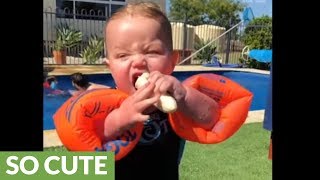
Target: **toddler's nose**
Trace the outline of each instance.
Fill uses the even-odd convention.
[[[146,60],[144,55],[142,54],[136,54],[135,56],[134,54],[133,65],[132,63],[133,67],[145,67],[146,65]]]

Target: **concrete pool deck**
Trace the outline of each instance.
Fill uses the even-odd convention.
[[[54,76],[63,75],[69,75],[76,72],[81,72],[85,74],[109,74],[110,72],[106,65],[45,65],[43,66],[52,70],[49,71],[49,75],[56,75]],[[265,74],[270,74],[269,71],[253,69],[245,68],[229,68],[209,67],[205,67],[201,65],[185,65],[181,66],[176,66],[175,71],[227,71],[225,70],[249,72]],[[43,147],[47,148],[48,147],[61,146],[63,145],[60,140],[57,134],[56,130],[44,130],[43,135]],[[245,123],[250,123],[263,122],[264,114],[264,110],[260,110],[256,111],[250,111],[246,120]]]

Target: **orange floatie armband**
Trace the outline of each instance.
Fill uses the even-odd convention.
[[[187,117],[180,112],[176,112],[169,114],[169,120],[171,125],[174,130],[180,137],[190,141],[202,143],[207,144],[213,144],[221,142],[227,139],[235,133],[241,126],[245,121],[247,117],[249,111],[253,96],[253,94],[238,84],[223,76],[217,75],[210,73],[204,73],[190,77],[183,82],[184,85],[194,88],[207,95],[218,102],[220,108],[219,112],[219,119],[215,124],[212,129],[206,129],[202,128],[189,117]]]
[[[119,160],[128,154],[135,146],[138,142],[141,136],[143,128],[143,123],[138,123],[131,129],[126,131],[121,135],[117,137],[107,138],[104,135],[104,122],[109,113],[120,107],[121,103],[128,97],[128,95],[118,90],[112,89],[104,89],[95,89],[87,91],[69,99],[57,110],[53,117],[57,133],[61,141],[66,148],[71,151],[113,151],[115,154],[115,160]]]

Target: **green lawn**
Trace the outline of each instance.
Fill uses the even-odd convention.
[[[262,128],[262,123],[252,123],[243,125],[237,133],[224,142],[213,145],[205,145],[191,142],[187,142],[180,168],[180,180],[209,180],[213,179],[218,180],[228,180],[232,179],[243,180],[272,180],[272,161],[268,160],[268,153],[270,133]],[[44,151],[66,151],[65,147],[54,147],[52,148],[45,148]]]
[[[270,133],[262,128],[262,123],[253,123],[251,124],[246,124],[234,135],[224,142],[213,145],[206,145],[188,142],[186,146],[180,168],[180,179],[185,180],[209,180],[213,179],[218,180],[223,179],[230,180],[228,179],[247,180],[272,180],[272,161],[268,160],[268,153]]]

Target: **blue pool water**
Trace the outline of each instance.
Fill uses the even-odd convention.
[[[251,105],[250,110],[260,110],[265,109],[266,105],[267,96],[267,92],[269,84],[269,75],[263,74],[253,73],[234,71],[215,71],[211,73],[222,75],[238,83],[253,93],[254,95],[253,101]],[[43,104],[43,112],[44,116],[43,119],[43,129],[46,130],[51,129],[55,129],[52,117],[56,111],[67,99],[71,97],[70,95],[66,95],[48,96],[44,95]],[[108,85],[108,86],[115,87],[115,85],[111,75],[109,74],[96,74],[88,76],[90,82]],[[58,83],[58,87],[63,90],[74,90],[71,83],[70,76],[57,76]],[[208,73],[206,72],[193,71],[195,72],[174,72],[173,75],[182,81],[191,76],[196,74],[203,73]]]

